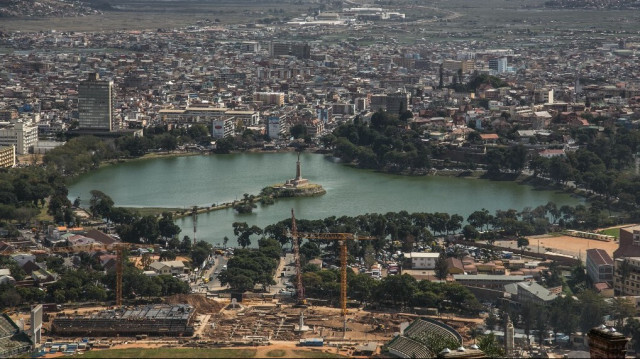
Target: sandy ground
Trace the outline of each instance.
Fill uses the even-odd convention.
[[[529,241],[529,247],[531,251],[543,253],[549,250],[553,252],[573,256],[577,258],[580,257],[584,262],[586,259],[586,250],[596,248],[603,249],[613,258],[613,253],[618,247],[618,241],[613,241],[609,242],[582,238],[567,236],[559,236],[542,235],[527,237]],[[516,241],[500,241],[495,243],[497,245],[514,249],[516,254],[518,249]]]
[[[141,264],[142,256],[131,256],[130,255],[129,260],[134,263],[135,266],[142,269]],[[182,256],[177,256],[175,260],[177,260],[185,262],[190,262],[190,259],[186,257]],[[151,257],[152,261],[158,261],[159,259],[159,255],[152,255]]]

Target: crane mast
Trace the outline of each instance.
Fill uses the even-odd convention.
[[[340,282],[340,300],[341,312],[343,319],[343,334],[346,335],[346,324],[348,311],[347,310],[347,261],[348,257],[347,240],[370,240],[375,239],[375,237],[359,236],[349,233],[298,233],[296,228],[296,242],[298,238],[318,239],[327,240],[335,240],[339,241],[340,247],[340,258],[341,262],[340,271],[341,275]]]
[[[306,301],[304,295],[304,290],[302,282],[302,278],[300,258],[299,245],[299,241],[296,222],[293,208],[291,209],[292,223],[292,229],[291,233],[293,244],[296,269],[296,279],[297,293],[298,305],[306,305]]]

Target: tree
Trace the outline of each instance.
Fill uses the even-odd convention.
[[[290,128],[290,135],[296,139],[300,138],[304,138],[307,134],[307,127],[303,124],[296,124]]]
[[[579,326],[582,332],[585,333],[592,328],[597,326],[603,323],[603,318],[606,313],[606,304],[603,298],[595,292],[591,290],[586,290],[579,294],[578,298],[580,301],[580,309]]]
[[[160,253],[159,257],[159,261],[171,261],[176,259],[177,258],[177,254],[173,251],[172,250],[168,250]]]
[[[571,276],[567,282],[572,292],[576,294],[581,292],[587,288],[587,282],[588,278],[585,267],[582,261],[578,261],[578,263],[572,268],[571,272]]]
[[[145,239],[149,243],[155,243],[160,234],[158,222],[155,216],[149,215],[141,218],[133,224],[134,230],[138,237]]]
[[[190,252],[192,247],[192,242],[188,235],[187,237],[186,235],[185,235],[181,243],[179,248],[180,252],[184,253],[188,253]]]
[[[478,211],[474,211],[467,219],[468,222],[476,228],[483,229],[487,230],[486,226],[488,226],[493,218],[489,211],[484,208]]]
[[[518,237],[517,240],[517,246],[522,250],[524,249],[522,248],[529,246],[529,240],[525,237]]]
[[[548,312],[549,312],[549,323],[554,333],[554,338],[560,331],[566,335],[572,334],[575,330],[577,323],[576,304],[572,296],[559,296],[551,302]]]
[[[179,235],[181,228],[175,224],[172,213],[168,212],[162,212],[162,216],[158,222],[158,228],[161,236],[165,238],[173,238]]]
[[[307,260],[309,260],[317,257],[321,255],[321,251],[318,245],[314,243],[307,241],[300,246],[300,254],[304,255]]]
[[[440,280],[445,280],[448,274],[448,266],[446,260],[446,256],[443,251],[443,253],[441,253],[436,261],[435,266],[435,276]]]
[[[141,258],[141,264],[144,270],[148,270],[149,265],[153,262],[151,261],[153,261],[150,253],[144,253]]]
[[[487,328],[491,331],[493,331],[497,325],[498,325],[499,321],[495,314],[494,314],[492,310],[487,317],[485,319],[485,324]]]
[[[474,240],[478,238],[479,237],[479,233],[477,229],[472,225],[465,225],[462,231],[463,235],[466,240]]]
[[[251,241],[250,236],[256,234],[262,234],[262,229],[255,225],[249,227],[246,222],[235,222],[232,224],[234,235],[238,236],[237,240],[238,244],[243,248],[251,245]]]
[[[14,287],[7,284],[0,286],[0,301],[0,307],[5,308],[10,307],[14,307],[20,304],[22,300],[21,296],[20,296],[15,287]]]
[[[640,352],[640,320],[633,318],[629,319],[624,327],[623,332],[626,335],[631,337],[631,343],[632,347],[636,352]]]
[[[93,216],[96,217],[100,216],[108,219],[114,204],[113,200],[109,196],[102,192],[97,190],[90,191],[91,195],[90,204],[90,210]]]
[[[493,333],[480,337],[477,344],[480,350],[483,350],[484,354],[491,358],[501,358],[505,355],[503,347],[500,344]]]
[[[541,274],[543,274],[543,278],[547,287],[554,287],[562,285],[562,279],[560,270],[557,262],[553,261],[549,265],[548,269]]]
[[[529,337],[534,323],[535,315],[534,310],[536,309],[532,306],[534,305],[529,302],[524,302],[520,309],[520,315],[521,319],[524,329],[525,334],[527,337],[527,342],[529,342]]]
[[[549,313],[542,308],[537,305],[533,307],[537,309],[534,310],[535,316],[535,324],[536,332],[538,336],[538,343],[544,343],[544,339],[546,338],[548,325],[549,321]]]
[[[455,232],[461,228],[461,224],[464,219],[463,217],[457,214],[452,214],[447,222],[446,227],[447,235],[451,230],[451,232]]]
[[[257,206],[254,202],[254,197],[253,195],[249,195],[245,193],[243,199],[233,205],[234,210],[241,214],[245,214],[252,213],[253,209],[258,207]]]
[[[198,267],[202,265],[205,261],[211,254],[214,248],[208,243],[204,241],[198,241],[193,248],[191,252],[191,256],[194,266]]]
[[[622,331],[625,320],[633,317],[636,311],[633,303],[630,299],[626,298],[618,297],[614,297],[611,306],[612,312],[612,316],[615,321],[615,327]]]
[[[351,297],[356,300],[360,301],[362,303],[370,298],[378,282],[370,276],[366,274],[355,274],[351,279],[348,284],[349,292]]]

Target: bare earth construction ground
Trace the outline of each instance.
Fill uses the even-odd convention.
[[[553,252],[573,256],[577,258],[580,257],[584,261],[586,257],[586,250],[596,248],[603,249],[613,258],[613,253],[618,247],[618,242],[614,241],[608,242],[561,235],[557,236],[552,235],[528,236],[529,242],[530,251],[543,253],[549,250]],[[502,241],[495,244],[511,248],[516,252],[519,250],[516,241]]]

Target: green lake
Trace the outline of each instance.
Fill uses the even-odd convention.
[[[221,243],[225,235],[231,239],[228,245],[233,246],[235,242],[231,224],[237,220],[262,227],[289,217],[291,207],[295,210],[297,218],[320,219],[331,216],[354,215],[369,213],[384,213],[392,211],[457,213],[465,218],[474,211],[485,208],[492,212],[499,209],[534,207],[552,201],[559,205],[575,205],[583,200],[564,193],[536,189],[519,183],[437,176],[412,177],[386,174],[352,168],[335,162],[333,158],[305,152],[301,157],[303,177],[324,187],[328,193],[319,197],[277,199],[275,205],[257,207],[252,214],[238,215],[231,208],[198,215],[197,239],[203,239],[215,244]],[[296,153],[244,153],[242,154],[174,157],[139,160],[104,167],[79,177],[69,188],[69,198],[72,200],[79,196],[83,204],[87,207],[91,189],[98,189],[111,196],[117,206],[136,207],[164,207],[189,209],[193,206],[209,206],[242,198],[243,193],[256,194],[265,186],[283,182],[295,175]],[[186,235],[193,237],[193,220],[189,217],[180,219],[176,222],[183,230],[180,236]]]

